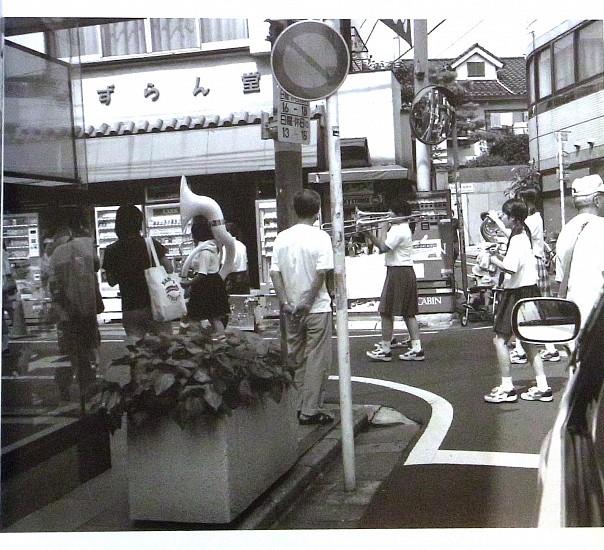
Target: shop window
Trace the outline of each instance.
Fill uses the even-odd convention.
[[[199,42],[197,26],[197,20],[193,18],[153,18],[149,20],[150,28],[152,51],[156,52],[161,51],[166,51],[188,49],[197,47]]]
[[[569,34],[554,42],[553,46],[554,66],[554,83],[556,92],[573,84],[575,80],[574,73],[574,34]]]
[[[602,39],[603,33],[603,20],[593,22],[579,31],[578,36],[578,76],[580,81],[604,72],[604,40]]]
[[[56,58],[65,59],[80,56],[83,61],[90,61],[104,57],[127,56],[158,52],[207,49],[214,49],[227,46],[244,45],[248,37],[247,19],[154,18],[148,19],[137,19],[75,29],[59,30],[48,35],[50,49]]]
[[[67,29],[62,29],[48,34],[49,50],[55,58],[68,60],[75,57],[78,57],[84,60],[88,58],[99,58],[101,50],[99,26],[86,26],[86,27]]]
[[[467,62],[467,69],[468,77],[485,77],[485,62]]]
[[[202,43],[217,42],[224,42],[248,38],[247,20],[243,19],[201,19],[201,39]]]
[[[146,53],[145,34],[145,25],[143,20],[134,20],[132,21],[125,21],[107,24],[101,26],[101,37],[102,51],[104,56],[117,56]]]

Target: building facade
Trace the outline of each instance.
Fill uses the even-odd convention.
[[[145,206],[164,202],[177,202],[180,177],[185,174],[194,193],[210,196],[220,204],[227,220],[236,220],[243,233],[248,250],[252,280],[258,281],[257,253],[258,237],[255,202],[275,197],[274,140],[262,138],[262,115],[273,117],[274,87],[270,59],[269,24],[262,20],[140,19],[99,25],[82,26],[48,33],[38,47],[51,57],[71,64],[77,72],[78,84],[74,99],[82,115],[75,120],[80,179],[87,185],[87,198],[94,207],[109,207],[126,201]],[[343,145],[361,138],[366,165],[398,167],[393,185],[412,185],[413,172],[404,166],[400,106],[400,86],[390,70],[350,74],[339,91],[340,133]],[[301,147],[304,182],[308,173],[325,169],[324,100],[311,103],[310,143]],[[14,203],[32,204],[31,195],[37,193],[22,186]]]
[[[570,185],[575,178],[591,174],[599,174],[604,177],[604,33],[602,20],[567,20],[553,28],[536,23],[532,30],[532,42],[527,54],[527,74],[529,105],[529,117],[530,155],[541,175],[545,199],[544,204],[544,219],[547,230],[554,235],[559,232],[562,225],[561,210],[565,212],[566,221],[576,214],[570,196]]]

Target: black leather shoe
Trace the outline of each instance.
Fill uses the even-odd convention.
[[[320,412],[310,416],[300,414],[298,415],[299,425],[325,425],[330,423],[334,421],[333,417],[327,414]]]

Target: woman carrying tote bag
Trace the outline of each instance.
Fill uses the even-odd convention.
[[[153,319],[150,297],[144,271],[151,266],[147,245],[141,234],[143,219],[143,213],[133,204],[127,204],[119,207],[116,214],[115,229],[118,240],[108,246],[105,250],[102,267],[105,271],[110,286],[119,285],[122,303],[122,321],[129,345],[149,334],[172,333],[172,322],[158,322]],[[167,250],[160,242],[152,240],[160,263],[165,268],[167,273],[173,273],[172,265],[166,256]]]

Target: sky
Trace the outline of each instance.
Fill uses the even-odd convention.
[[[523,56],[526,52],[530,37],[528,29],[534,19],[515,18],[503,21],[495,18],[476,19],[443,17],[436,19],[428,18],[428,58],[455,58],[476,42],[498,57],[506,57]],[[413,57],[413,52],[405,41],[398,38],[394,32],[376,19],[360,19],[354,21],[354,25],[367,46],[375,61],[391,61],[400,56],[409,59]]]
[[[97,16],[188,17],[309,18],[350,18],[367,45],[375,61],[391,61],[402,55],[406,58],[413,58],[413,52],[403,40],[399,40],[391,29],[379,22],[377,18],[393,18],[428,19],[428,53],[430,58],[455,58],[472,45],[478,43],[498,57],[524,56],[529,42],[529,27],[536,19],[542,24],[545,18],[552,22],[550,28],[564,19],[604,18],[604,2],[595,0],[551,0],[544,2],[537,0],[507,0],[499,4],[487,4],[482,0],[405,0],[349,0],[345,2],[322,0],[287,1],[283,0],[223,0],[219,2],[196,0],[172,0],[168,2],[157,0],[104,0],[100,2],[85,2],[80,0],[1,0],[0,5],[4,16]]]

